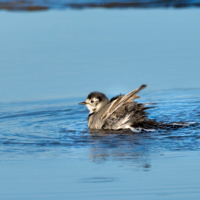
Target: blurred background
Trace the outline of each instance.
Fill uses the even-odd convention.
[[[1,63],[0,70],[0,102],[64,98],[86,96],[89,92],[98,90],[112,96],[118,93],[126,93],[142,84],[148,84],[147,91],[180,88],[199,88],[200,60],[200,28],[199,24],[200,13],[198,8],[200,1],[135,1],[63,1],[4,1],[0,0],[0,22],[1,26],[0,37],[0,59]]]

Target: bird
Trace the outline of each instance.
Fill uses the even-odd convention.
[[[109,100],[105,94],[100,92],[92,92],[88,95],[86,100],[83,102],[81,102],[78,104],[87,106],[89,113],[87,120],[88,122],[88,128],[92,130],[96,129],[101,130],[117,130],[128,129],[134,132],[149,131],[154,131],[159,128],[163,129],[189,125],[184,123],[180,124],[176,123],[172,124],[164,124],[153,120],[148,118],[146,110],[153,107],[145,107],[150,104],[138,103],[134,100],[141,97],[137,95],[138,92],[147,87],[147,85],[143,84],[138,88],[125,95],[119,95],[114,97]]]

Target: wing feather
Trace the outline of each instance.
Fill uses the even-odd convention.
[[[134,99],[139,98],[139,96],[137,96],[137,93],[141,90],[147,86],[148,85],[141,85],[139,88],[132,91],[126,95],[124,96],[119,96],[116,100],[115,99],[112,103],[102,116],[101,119],[106,119],[121,106],[126,103],[131,101],[132,102],[131,100]]]

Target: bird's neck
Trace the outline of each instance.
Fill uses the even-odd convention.
[[[89,114],[87,119],[88,123],[88,127],[90,127],[91,122],[92,123],[94,112]]]

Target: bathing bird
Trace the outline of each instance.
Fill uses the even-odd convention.
[[[182,126],[187,124],[166,124],[160,123],[148,118],[146,110],[153,107],[145,107],[150,104],[141,103],[137,103],[134,99],[141,98],[136,94],[148,85],[143,84],[138,88],[125,95],[119,95],[114,97],[109,100],[106,95],[100,92],[92,92],[87,96],[87,100],[78,104],[86,105],[89,110],[88,121],[88,128],[91,129],[117,130],[125,129],[129,129],[134,132],[141,132],[142,130],[147,131],[153,131],[159,128],[163,129],[167,128],[176,127]]]

